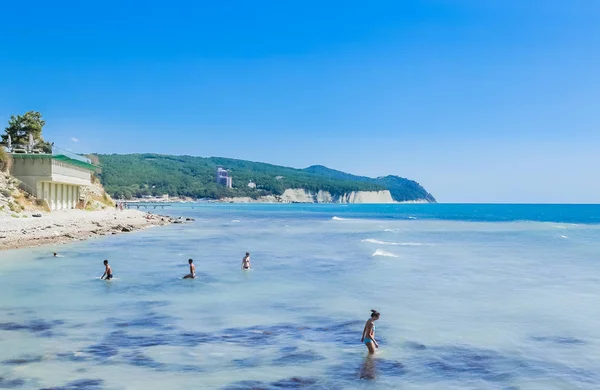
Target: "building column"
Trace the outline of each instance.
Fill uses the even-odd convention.
[[[65,195],[63,196],[64,202],[64,209],[67,210],[70,208],[69,205],[69,185],[67,184],[63,184]]]
[[[73,186],[72,189],[72,208],[75,209],[77,204],[77,195],[76,197],[77,190],[77,186]]]
[[[62,196],[61,201],[62,209],[67,209],[66,194],[67,196],[67,188],[68,186],[64,184],[61,184]]]
[[[62,210],[64,208],[63,197],[64,192],[63,189],[64,185],[62,184],[57,184],[57,189],[58,187],[57,194],[57,208],[58,210]]]
[[[54,211],[55,209],[55,199],[56,191],[55,184],[51,182],[48,183],[49,189],[49,206],[51,211]]]
[[[66,185],[66,189],[65,208],[67,209],[71,209],[71,185]]]

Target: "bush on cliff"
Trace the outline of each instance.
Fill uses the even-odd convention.
[[[9,153],[5,151],[4,147],[0,146],[0,172],[8,172],[10,169],[12,165],[12,158],[10,154]]]

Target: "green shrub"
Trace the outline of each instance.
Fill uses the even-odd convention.
[[[3,172],[8,172],[12,166],[12,156],[7,152],[5,150],[3,146],[0,146],[0,171]]]

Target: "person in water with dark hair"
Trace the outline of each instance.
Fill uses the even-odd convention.
[[[379,347],[379,346],[375,339],[375,326],[374,322],[380,318],[380,313],[375,310],[371,310],[371,317],[367,321],[363,330],[361,342],[364,342],[367,347],[370,354],[375,354],[375,349]]]
[[[53,252],[53,257],[57,257],[58,256],[56,252]]]
[[[246,254],[242,261],[242,270],[248,270],[251,268],[250,257],[250,253],[248,252],[246,252]]]
[[[195,270],[195,266],[193,263],[193,259],[189,259],[188,261],[190,269],[190,273],[189,274],[184,276],[183,279],[189,279],[189,278],[193,279],[196,277]]]
[[[113,278],[112,270],[108,263],[108,260],[104,260],[103,263],[105,266],[105,271],[101,278],[99,279],[110,280]]]

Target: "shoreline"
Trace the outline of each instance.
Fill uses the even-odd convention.
[[[36,213],[42,217],[32,217],[36,212],[21,213],[27,218],[16,218],[9,215],[0,215],[0,251],[52,245],[64,244],[69,242],[85,240],[103,236],[127,233],[138,231],[155,226],[164,226],[173,223],[183,223],[181,219],[153,214],[136,210],[122,210],[107,209],[96,211],[73,210],[63,211],[57,211],[50,213]]]

